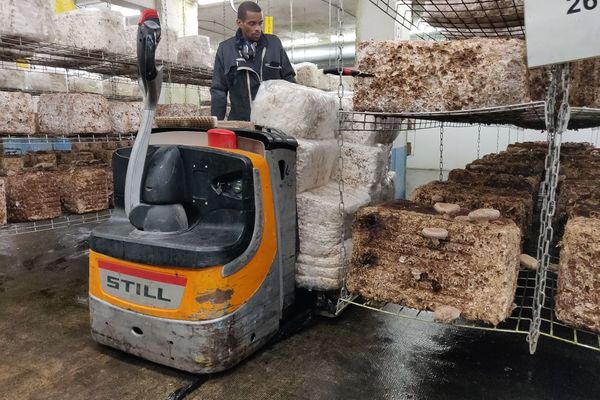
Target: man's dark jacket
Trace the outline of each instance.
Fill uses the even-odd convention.
[[[295,73],[279,38],[275,35],[263,34],[258,42],[255,56],[247,61],[243,56],[240,49],[241,33],[239,28],[236,36],[222,42],[218,48],[214,68],[214,74],[211,89],[211,114],[221,120],[225,118],[228,92],[230,97],[231,109],[228,120],[250,120],[251,108],[252,101],[255,97],[261,82],[269,80],[284,80],[295,83]]]

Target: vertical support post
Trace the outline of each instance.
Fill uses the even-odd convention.
[[[570,116],[570,108],[568,102],[570,73],[569,64],[560,64],[551,67],[551,81],[548,91],[545,110],[546,127],[548,134],[548,150],[545,162],[546,175],[541,190],[541,194],[543,201],[540,219],[540,229],[537,252],[538,268],[536,274],[536,284],[534,294],[533,319],[527,339],[531,354],[535,354],[541,330],[542,311],[546,304],[546,291],[547,273],[551,255],[551,247],[554,235],[553,220],[556,210],[556,190],[559,178],[562,135],[568,128]]]

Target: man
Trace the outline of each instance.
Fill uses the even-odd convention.
[[[295,83],[295,73],[279,38],[275,35],[263,34],[262,29],[263,19],[262,10],[255,2],[245,1],[238,8],[237,22],[238,29],[235,36],[220,43],[215,60],[213,80],[211,90],[212,101],[211,114],[221,120],[225,118],[228,93],[230,98],[231,109],[228,120],[250,120],[252,102],[262,81],[280,79]]]

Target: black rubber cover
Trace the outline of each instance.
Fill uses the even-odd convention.
[[[255,210],[254,197],[253,169],[251,161],[247,157],[215,149],[178,146],[183,163],[184,185],[182,202],[190,224],[190,229],[182,233],[157,233],[138,231],[131,225],[123,210],[125,178],[129,156],[131,152],[130,148],[117,150],[113,157],[114,190],[116,210],[110,220],[96,228],[91,234],[90,246],[93,251],[123,260],[151,265],[196,268],[225,264],[240,256],[250,243],[254,229]],[[158,150],[158,146],[150,146],[148,153],[147,163]]]

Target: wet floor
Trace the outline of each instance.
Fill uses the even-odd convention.
[[[338,320],[320,319],[313,326],[290,338],[264,349],[231,371],[211,378],[187,399],[554,399],[600,399],[600,353],[543,338],[536,355],[530,357],[524,336],[468,330],[403,320],[357,308],[350,308]],[[42,233],[0,238],[0,399],[165,399],[176,389],[193,381],[194,376],[144,361],[96,344],[90,339],[87,306],[87,237],[90,227],[84,226]]]

